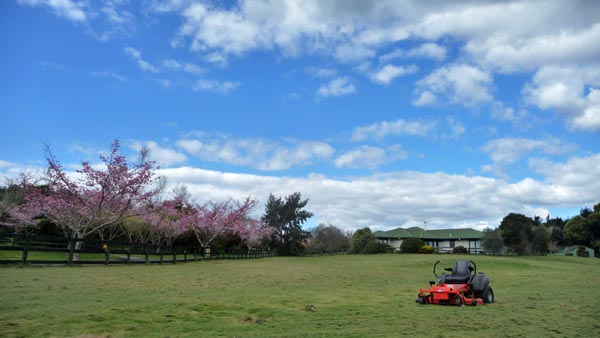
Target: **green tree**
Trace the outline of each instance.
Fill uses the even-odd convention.
[[[578,215],[569,220],[566,224],[564,228],[564,236],[567,243],[573,245],[589,245],[592,237],[592,233],[590,231],[590,227],[588,219],[580,215]]]
[[[302,200],[301,193],[296,192],[283,199],[270,194],[265,207],[264,222],[273,229],[272,246],[280,250],[281,254],[299,254],[304,248],[304,241],[307,237],[307,233],[302,229],[301,225],[314,214],[304,209],[308,203],[308,199]]]
[[[532,248],[534,253],[543,255],[547,253],[549,249],[550,239],[550,230],[541,224],[534,227],[533,231]]]
[[[490,228],[487,228],[483,231],[484,235],[481,242],[484,249],[488,254],[496,255],[501,253],[504,246],[504,244],[500,229],[496,229],[494,230]]]
[[[351,253],[361,253],[366,254],[383,252],[384,248],[384,245],[380,245],[376,237],[368,227],[364,227],[366,228],[359,229],[352,235],[352,240]]]
[[[503,219],[499,227],[501,231],[505,245],[517,254],[526,254],[530,252],[530,242],[532,239],[532,228],[533,220],[525,215],[513,213],[510,213]]]
[[[425,244],[423,240],[419,238],[409,238],[404,240],[403,240],[400,247],[402,253],[420,253],[422,248]]]
[[[350,240],[343,230],[333,225],[320,224],[319,226],[312,230],[312,241],[310,245],[311,251],[320,253],[322,252],[329,253],[342,250],[347,250],[350,246]]]
[[[550,250],[553,251],[558,250],[558,248],[566,244],[564,237],[563,229],[566,222],[560,217],[550,219],[548,216],[545,226],[549,229],[550,233]]]

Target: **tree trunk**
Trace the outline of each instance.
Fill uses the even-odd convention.
[[[68,247],[69,253],[68,263],[70,264],[74,262],[78,262],[80,258],[79,256],[79,252],[77,251],[80,251],[83,245],[83,234],[79,232],[75,232],[74,235],[69,241]]]

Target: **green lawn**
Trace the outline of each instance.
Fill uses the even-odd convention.
[[[419,287],[427,287],[433,263],[439,258],[451,265],[454,259],[463,259],[467,256],[439,255],[350,255],[298,258],[272,258],[238,261],[209,261],[172,265],[57,267],[0,267],[0,337],[182,337],[378,337],[417,336],[440,337],[466,336],[477,337],[539,337],[543,336],[590,337],[600,333],[600,259],[569,257],[500,257],[468,256],[476,261],[480,270],[489,275],[496,295],[496,303],[477,307],[462,307],[419,305],[414,302]]]

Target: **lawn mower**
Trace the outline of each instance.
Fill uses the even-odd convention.
[[[436,272],[436,267],[440,261],[438,261],[434,264],[433,273],[438,281],[430,281],[430,289],[420,289],[417,297],[416,302],[420,304],[460,305],[478,305],[494,302],[494,294],[489,282],[489,277],[480,272],[478,274],[476,265],[473,261],[461,260],[456,260],[453,268],[444,268],[445,271],[451,272],[451,274],[442,273],[439,277]]]

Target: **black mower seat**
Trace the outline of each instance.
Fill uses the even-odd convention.
[[[443,274],[440,280],[441,283],[452,284],[458,284],[467,283],[471,277],[471,273],[473,269],[469,261],[465,260],[460,260],[455,262],[455,266],[452,272],[452,275],[445,275]]]

